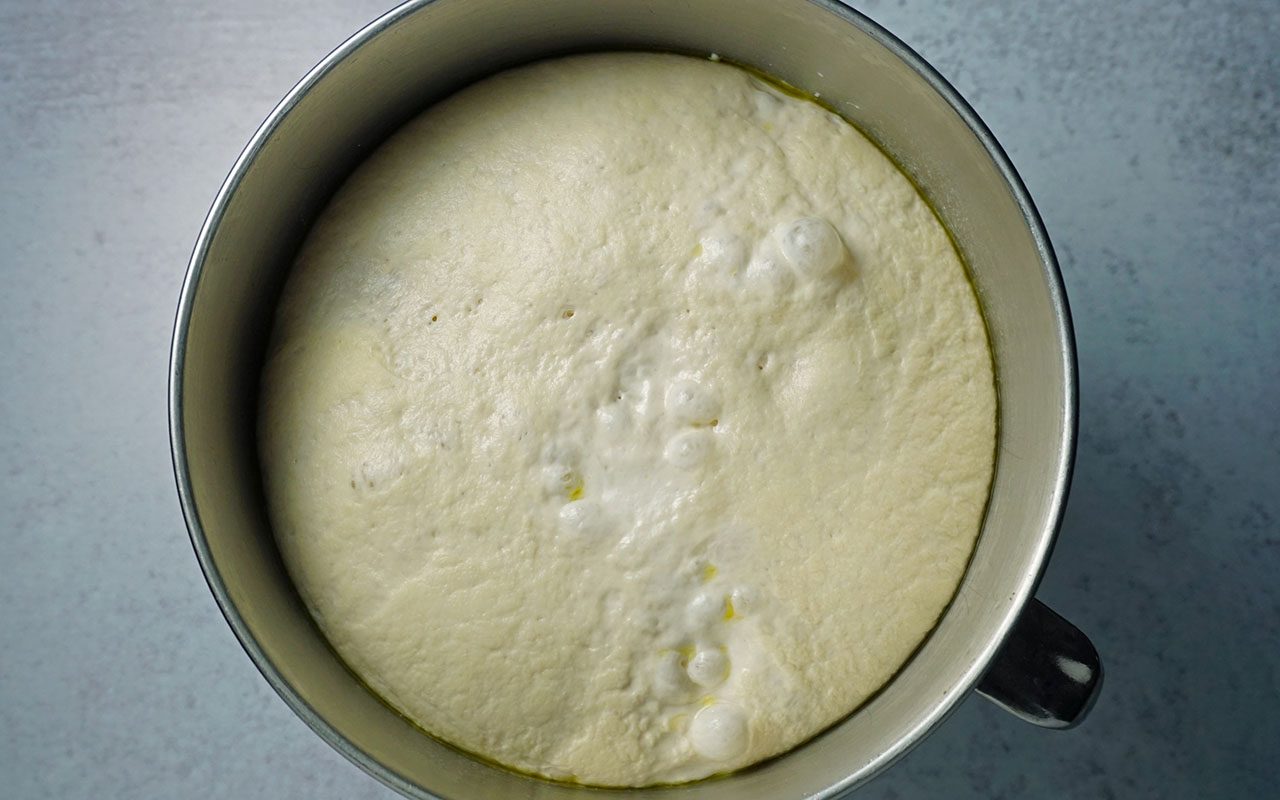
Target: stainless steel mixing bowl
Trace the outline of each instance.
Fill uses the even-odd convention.
[[[567,52],[632,49],[714,53],[765,71],[819,95],[891,153],[933,204],[968,262],[988,324],[998,372],[1000,415],[998,461],[989,507],[976,551],[954,601],[919,652],[881,693],[846,720],[783,757],[728,778],[672,788],[630,791],[636,797],[724,798],[831,797],[850,790],[899,757],[938,723],[975,687],[1016,713],[1045,725],[1067,727],[1085,714],[1100,684],[1099,660],[1087,638],[1032,598],[1059,526],[1073,459],[1076,412],[1075,350],[1062,283],[1047,236],[1026,191],[1000,147],[967,103],[923,60],[870,20],[830,0],[413,0],[372,23],[323,60],[287,95],[250,141],[216,198],[194,249],[177,313],[170,374],[171,436],[179,493],[194,547],[218,604],[250,656],[276,691],[319,735],[359,766],[410,797],[576,798],[601,791],[540,781],[485,764],[421,734],[366,690],[327,647],[282,569],[265,512],[254,438],[259,371],[273,312],[290,260],[313,219],[350,170],[394,129],[437,98],[505,67]]]

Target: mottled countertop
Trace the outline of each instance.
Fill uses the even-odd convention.
[[[966,95],[1002,141],[1035,197],[1060,255],[1077,327],[1081,375],[1081,441],[1065,527],[1039,595],[1092,636],[1109,670],[1104,694],[1086,725],[1063,734],[1033,729],[974,697],[912,754],[860,793],[866,798],[1248,798],[1275,796],[1280,775],[1280,96],[1280,2],[1174,2],[900,0],[859,4],[925,56]],[[0,0],[0,611],[0,795],[13,798],[390,798],[392,794],[327,747],[277,699],[237,645],[208,592],[190,549],[174,491],[166,429],[167,352],[176,297],[191,245],[221,179],[263,116],[314,61],[390,4],[387,0],[258,0],[34,3]]]

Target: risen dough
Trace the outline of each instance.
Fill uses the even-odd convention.
[[[892,676],[932,627],[955,590],[980,526],[994,457],[995,393],[984,329],[962,266],[941,226],[903,175],[855,129],[815,104],[787,96],[732,66],[667,55],[614,54],[567,58],[508,72],[471,87],[413,120],[354,174],[310,233],[286,289],[264,378],[260,446],[275,534],[298,589],[336,650],[375,691],[432,734],[518,769],[595,784],[633,785],[686,780],[740,767],[792,747],[849,713]]]

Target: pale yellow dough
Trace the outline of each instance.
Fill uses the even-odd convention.
[[[895,166],[848,124],[815,104],[786,96],[733,66],[668,55],[608,54],[551,61],[493,77],[428,110],[372,155],[338,194],[305,243],[284,295],[264,379],[259,445],[278,545],[302,596],[337,651],[374,690],[433,735],[520,770],[593,784],[634,785],[687,780],[738,768],[795,746],[852,711],[891,677],[935,624],[961,578],[980,526],[992,469],[996,416],[992,366],[976,299],[943,228]]]

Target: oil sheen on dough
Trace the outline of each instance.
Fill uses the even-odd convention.
[[[934,625],[959,582],[979,529],[992,469],[996,398],[984,326],[961,264],[937,219],[894,165],[850,125],[815,104],[787,96],[732,66],[670,55],[617,54],[571,57],[508,72],[464,90],[411,122],[354,174],[313,229],[286,287],[265,375],[259,442],[273,524],[287,567],[325,635],[367,684],[428,732],[516,769],[590,784],[633,785],[683,781],[735,769],[791,748],[848,714],[891,677]]]

